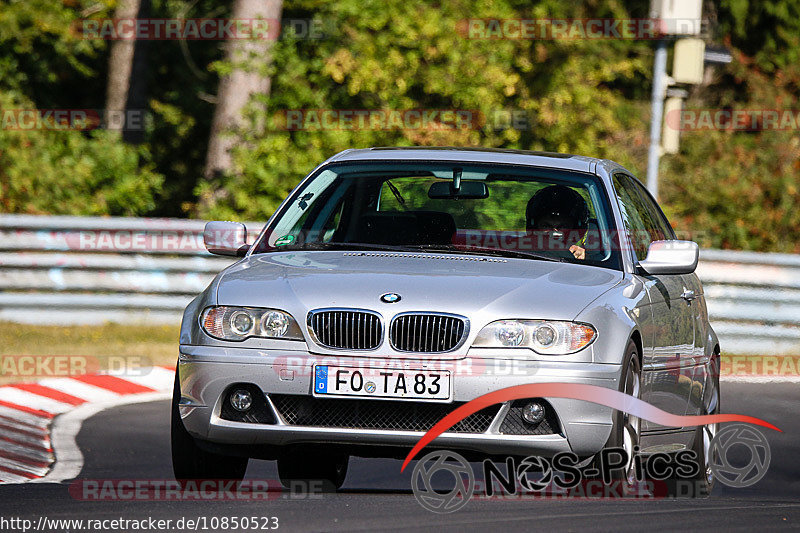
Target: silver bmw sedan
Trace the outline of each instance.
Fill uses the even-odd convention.
[[[550,153],[444,148],[377,148],[345,151],[322,163],[287,197],[252,244],[247,244],[244,225],[230,222],[209,222],[203,235],[209,252],[238,257],[185,309],[180,336],[180,353],[172,406],[172,449],[176,479],[243,478],[249,458],[277,459],[281,481],[319,479],[337,488],[344,482],[350,456],[402,458],[436,422],[461,405],[493,391],[530,383],[580,383],[620,391],[676,415],[709,414],[719,411],[719,342],[708,321],[702,287],[695,273],[699,250],[694,242],[679,240],[655,200],[628,170],[608,160]],[[708,448],[717,426],[664,427],[602,405],[577,399],[536,397],[491,404],[453,425],[429,445],[473,456],[550,456],[566,450],[588,459],[609,445],[625,448],[631,471],[635,454],[695,449],[702,466],[696,480],[709,489],[715,480],[708,467]]]

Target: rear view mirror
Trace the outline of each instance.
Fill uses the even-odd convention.
[[[203,237],[205,246],[210,253],[218,255],[235,256],[244,256],[250,246],[246,242],[247,233],[245,225],[240,223],[227,221],[215,221],[209,222],[205,225]]]
[[[651,241],[645,260],[639,262],[639,267],[647,273],[652,275],[665,274],[688,274],[694,272],[697,266],[699,255],[699,247],[696,242],[677,240]]]
[[[460,188],[456,192],[452,181],[443,181],[439,182],[434,182],[430,187],[428,193],[428,197],[432,199],[484,199],[489,197],[489,191],[487,186],[484,182],[476,181],[460,181]]]

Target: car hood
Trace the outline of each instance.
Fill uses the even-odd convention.
[[[622,280],[622,272],[585,265],[534,260],[470,255],[374,252],[310,251],[306,252],[282,252],[254,255],[230,267],[218,278],[217,299],[219,305],[236,305],[279,308],[291,313],[302,323],[308,310],[330,307],[371,309],[387,316],[406,311],[436,311],[460,314],[477,321],[504,318],[539,318],[571,320],[593,300]],[[379,300],[384,293],[397,293],[401,301],[389,304]]]

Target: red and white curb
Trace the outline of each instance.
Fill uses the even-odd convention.
[[[58,482],[77,477],[83,464],[81,452],[74,441],[84,419],[104,409],[114,406],[171,397],[175,369],[164,367],[153,367],[138,370],[137,375],[107,373],[44,379],[34,383],[19,383],[0,387],[0,483],[21,483],[39,480]]]

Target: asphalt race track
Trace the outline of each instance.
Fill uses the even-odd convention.
[[[800,459],[798,452],[800,389],[796,383],[723,383],[723,412],[755,415],[779,426],[785,433],[763,430],[771,444],[771,466],[766,476],[754,486],[738,490],[718,485],[710,500],[637,501],[607,500],[472,501],[455,513],[441,516],[422,509],[410,491],[410,468],[402,475],[399,460],[353,459],[343,491],[310,499],[292,499],[287,492],[275,492],[271,501],[216,502],[134,501],[78,501],[70,495],[69,484],[36,483],[0,486],[0,515],[38,520],[43,514],[49,518],[133,519],[228,516],[278,517],[281,531],[320,531],[431,530],[442,531],[581,530],[626,531],[685,530],[766,530],[800,528]],[[167,400],[119,407],[99,413],[85,422],[76,440],[85,457],[80,479],[126,479],[171,480],[168,405]],[[273,462],[251,461],[247,478],[276,480],[276,468]]]

